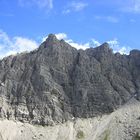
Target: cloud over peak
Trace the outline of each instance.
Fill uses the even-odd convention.
[[[112,39],[114,40],[110,40],[106,42],[109,43],[110,47],[113,49],[114,53],[119,52],[121,54],[127,54],[128,55],[131,49],[129,46],[121,45],[120,46],[120,42],[116,39]]]
[[[31,51],[37,48],[38,47],[38,43],[36,41],[23,37],[18,36],[11,38],[4,32],[1,29],[0,31],[0,58],[2,58],[9,55],[14,55],[18,53],[20,53],[26,51]]]
[[[12,38],[7,35],[7,33],[0,30],[0,58],[2,58],[9,55],[14,55],[18,53],[20,53],[26,51],[31,51],[37,48],[38,48],[39,44],[34,40],[24,37],[17,36],[13,37]],[[58,40],[59,38],[59,40],[63,39],[73,47],[77,49],[82,49],[84,50],[88,48],[93,47],[93,48],[101,45],[100,41],[93,39],[90,40],[90,41],[83,43],[78,43],[73,40],[69,38],[68,38],[67,34],[63,33],[58,33],[56,34],[55,34]],[[129,46],[121,45],[117,39],[112,39],[114,40],[105,41],[108,42],[110,46],[116,54],[116,52],[119,52],[121,54],[129,54],[129,52],[131,49]],[[47,37],[43,37],[42,40],[42,41],[46,40]]]
[[[77,49],[82,49],[84,50],[88,48],[93,47],[93,48],[96,47],[100,46],[102,43],[99,43],[101,42],[95,39],[91,39],[89,42],[83,43],[78,43],[74,41],[73,40],[68,38],[67,34],[63,33],[57,33],[59,34],[55,34],[58,40],[59,38],[59,40],[63,39],[73,47]],[[113,49],[114,53],[119,52],[121,54],[129,54],[129,53],[131,49],[129,46],[121,45],[120,46],[120,42],[116,39],[112,39],[114,40],[105,41],[110,45],[110,47]]]

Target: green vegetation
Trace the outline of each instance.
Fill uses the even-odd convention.
[[[76,133],[78,134],[75,136],[79,139],[83,139],[85,136],[84,137],[84,132],[80,130]]]
[[[103,140],[109,140],[109,131],[107,129],[104,133],[105,136]]]
[[[140,140],[140,137],[139,133],[135,133],[137,134],[135,135],[133,140]]]

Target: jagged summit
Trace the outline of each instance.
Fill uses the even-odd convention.
[[[66,43],[64,39],[58,40],[56,36],[54,35],[56,34],[49,34],[45,42],[46,42],[46,46],[52,46],[57,45],[57,47],[60,46],[68,46],[68,45],[72,47],[74,46],[69,45],[71,44]],[[107,42],[104,42],[104,43],[97,47],[93,48],[94,49],[101,51],[108,52],[108,51],[113,52],[113,50],[112,50]]]
[[[49,34],[45,41],[40,45],[39,50],[41,47],[41,51],[43,48],[47,48],[52,50],[55,49],[57,51],[61,51],[62,49],[62,52],[64,48],[64,50],[67,49],[76,49],[74,48],[63,39],[60,40],[56,38],[58,37],[55,36],[55,34]]]
[[[86,138],[90,133],[92,136],[87,139],[95,139],[95,136],[101,140],[105,139],[112,134],[118,135],[119,137],[112,137],[112,139],[120,139],[121,134],[125,136],[132,130],[131,137],[134,136],[134,130],[138,130],[139,127],[135,127],[139,119],[137,111],[138,107],[134,110],[130,108],[132,115],[127,110],[120,115],[120,120],[115,116],[111,119],[112,114],[118,114],[118,109],[128,104],[131,100],[135,103],[140,101],[140,51],[136,50],[131,51],[130,55],[122,55],[114,54],[107,43],[105,43],[98,47],[84,50],[77,50],[63,40],[59,40],[51,33],[46,40],[40,45],[39,49],[31,52],[5,58],[0,61],[0,114],[1,122],[6,122],[6,127],[1,124],[1,136],[10,136],[7,132],[3,134],[3,129],[11,126],[9,123],[14,123],[18,126],[17,135],[14,130],[12,135],[14,138],[20,136],[22,140],[25,133],[25,126],[28,126],[26,132],[25,139],[40,139],[44,140],[46,135],[50,139],[61,139],[63,138],[68,139],[63,135],[61,138],[62,131],[68,132],[68,134],[72,135],[77,139]],[[116,133],[116,126],[123,126],[125,135],[122,133]],[[45,126],[46,125],[52,125],[55,127],[43,127],[45,128],[30,125],[28,123]],[[29,133],[29,126],[33,129],[33,133],[32,137],[26,137]],[[52,137],[51,131],[54,135],[56,128],[58,137]],[[63,128],[65,121],[68,129]],[[49,128],[48,134],[43,129]],[[42,128],[43,136],[40,130],[38,132],[38,128]],[[56,127],[54,126],[60,123],[60,127]],[[35,130],[37,131],[39,135],[34,134]],[[81,127],[77,126],[76,123],[77,121]],[[96,128],[100,126],[101,126],[100,130]],[[99,119],[101,115],[104,118]],[[132,122],[136,120],[136,124]],[[121,128],[119,132],[123,132]],[[70,135],[69,139],[73,139]],[[94,137],[92,132],[95,132]],[[79,122],[81,119],[83,123]],[[23,123],[16,123],[20,121]],[[114,126],[113,120],[116,124]],[[88,125],[90,128],[86,129]],[[95,122],[91,121],[95,119]],[[22,124],[21,128],[19,124]],[[129,123],[131,127],[128,126]],[[103,128],[101,132],[101,128]]]
[[[58,46],[56,47],[68,46],[66,47],[70,46],[68,47],[74,47],[69,44],[63,39],[60,40],[56,38],[58,37],[55,36],[55,34],[49,34],[44,43],[43,42],[43,47],[46,48],[47,47],[51,47],[56,46],[54,47]],[[96,49],[100,51],[107,51],[112,50],[107,42],[106,42],[101,45],[95,48],[92,49]],[[42,45],[41,46],[42,48]]]
[[[112,50],[107,42],[106,42],[102,44],[101,45],[95,48],[95,50],[98,50],[100,52],[105,52],[105,53],[109,52],[113,52],[113,50]]]
[[[44,48],[56,46],[59,47],[60,45],[60,41],[56,38],[55,34],[49,34],[45,41],[41,44],[39,48],[42,48],[40,49]]]
[[[48,35],[47,40],[52,41],[57,40],[56,36],[54,35],[56,34],[52,34],[52,33]]]
[[[135,56],[140,55],[140,50],[137,50],[135,49],[130,51],[130,56]]]
[[[55,35],[56,34],[49,34],[47,38],[46,39],[45,43],[48,45],[50,45],[57,44],[58,46],[57,42],[58,44],[60,42]]]
[[[58,40],[54,34],[50,34],[44,43],[43,42],[38,50],[30,53],[6,58],[0,61],[0,80],[4,86],[0,86],[0,100],[5,101],[5,105],[3,105],[3,101],[0,105],[1,110],[0,114],[2,118],[13,119],[19,120],[25,122],[30,122],[35,124],[50,125],[69,120],[73,118],[88,118],[107,113],[110,113],[120,106],[127,102],[127,101],[131,96],[136,94],[139,100],[140,91],[140,62],[139,64],[140,55],[133,55],[130,57],[126,56],[120,57],[114,54],[107,43],[105,43],[98,47],[85,50],[77,50],[64,41]]]
[[[109,44],[106,42],[105,42],[99,47],[109,48]]]

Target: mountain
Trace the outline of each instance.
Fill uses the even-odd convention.
[[[129,55],[122,55],[118,53],[114,53],[107,43],[105,43],[98,47],[84,50],[77,50],[63,40],[58,40],[54,34],[50,34],[46,40],[42,43],[38,49],[28,53],[24,53],[14,56],[10,56],[0,60],[0,116],[2,120],[10,120],[19,121],[23,123],[28,123],[36,125],[49,126],[64,123],[70,121],[72,122],[78,119],[88,119],[110,114],[126,104],[133,97],[137,103],[140,99],[140,50],[132,50]]]

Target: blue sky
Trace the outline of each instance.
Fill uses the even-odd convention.
[[[140,0],[115,0],[117,1],[109,0],[47,0],[0,0],[0,56],[2,57],[13,53],[25,51],[29,51],[36,48],[45,36],[46,37],[49,33],[57,34],[58,38],[63,38],[69,43],[73,45],[78,48],[88,48],[92,43],[92,46],[96,46],[106,41],[110,43],[111,47],[113,47],[114,51],[118,51],[122,53],[128,53],[132,49],[140,49],[140,44],[139,40],[140,34]]]

